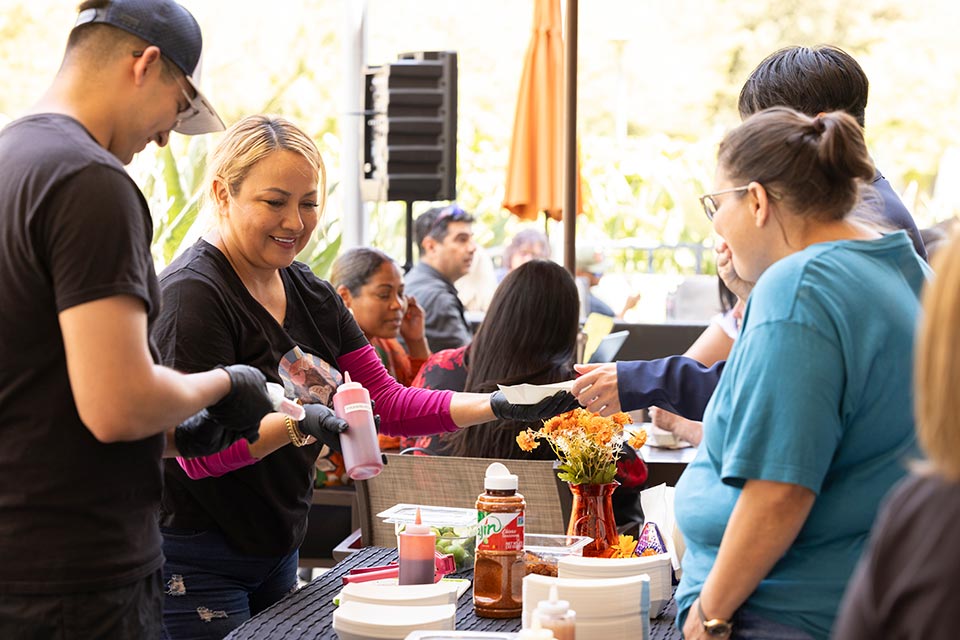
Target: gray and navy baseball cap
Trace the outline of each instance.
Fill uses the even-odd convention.
[[[74,28],[87,24],[96,23],[108,24],[128,32],[159,48],[162,54],[184,73],[187,81],[197,93],[191,101],[191,113],[182,118],[174,130],[181,134],[192,135],[225,130],[224,123],[199,89],[202,46],[202,37],[200,27],[194,18],[183,6],[171,0],[111,0],[106,7],[85,9],[79,13]]]

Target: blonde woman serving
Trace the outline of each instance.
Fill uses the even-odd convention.
[[[209,195],[216,209],[216,227],[178,258],[161,275],[163,306],[154,335],[166,363],[188,372],[209,369],[204,363],[238,362],[256,366],[270,381],[279,382],[278,366],[295,347],[312,363],[310,391],[318,399],[329,398],[343,370],[371,391],[386,434],[421,435],[445,432],[499,418],[534,420],[569,409],[573,397],[558,395],[533,406],[512,406],[499,394],[467,394],[404,388],[391,378],[334,289],[293,258],[308,242],[323,207],[326,184],[324,164],[314,143],[299,129],[283,119],[254,116],[235,124],[225,133],[210,162]],[[260,439],[252,446],[243,441],[217,455],[191,460],[169,460],[165,467],[165,489],[161,516],[164,538],[166,593],[164,619],[166,632],[171,638],[224,636],[249,617],[280,599],[296,586],[297,550],[303,540],[314,478],[314,464],[323,442],[337,448],[339,433],[347,426],[323,403],[306,404],[307,417],[298,424],[275,412],[260,421]]]

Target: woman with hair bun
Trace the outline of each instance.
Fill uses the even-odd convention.
[[[848,215],[874,173],[860,127],[851,116],[836,111],[811,118],[786,108],[774,108],[753,115],[726,136],[719,149],[715,191],[700,198],[706,213],[729,248],[737,274],[756,284],[747,304],[740,335],[704,417],[703,438],[697,456],[676,485],[676,516],[687,546],[681,582],[677,590],[678,620],[686,638],[827,638],[836,615],[837,607],[885,493],[905,475],[905,461],[918,453],[913,429],[911,379],[914,335],[919,314],[919,293],[929,273],[903,230],[884,237]]]

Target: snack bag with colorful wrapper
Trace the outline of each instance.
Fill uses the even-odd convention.
[[[656,523],[650,522],[646,522],[640,532],[639,540],[635,552],[637,556],[647,556],[660,554],[668,552],[665,541]]]
[[[343,378],[340,371],[314,354],[304,352],[299,346],[295,346],[281,358],[277,371],[283,383],[286,396],[294,398],[303,404],[319,403],[332,408],[334,395]],[[315,487],[342,485],[350,483],[344,467],[342,455],[336,451],[317,459],[317,475]]]

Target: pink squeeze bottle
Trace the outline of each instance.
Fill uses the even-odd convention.
[[[349,428],[340,435],[340,440],[345,469],[349,477],[354,480],[361,480],[371,478],[379,474],[383,467],[377,432],[375,427],[369,392],[359,382],[352,382],[348,372],[344,372],[344,383],[339,386],[333,398],[335,414],[348,423]]]

